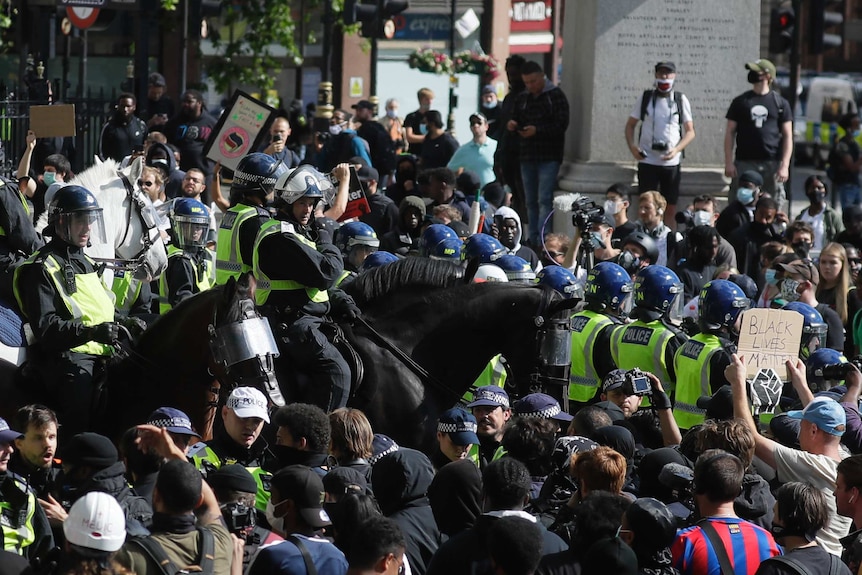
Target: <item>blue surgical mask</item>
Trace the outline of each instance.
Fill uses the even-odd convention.
[[[56,177],[56,172],[44,172],[43,175],[43,180],[45,184],[49,186],[56,182],[55,175]]]
[[[488,102],[482,102],[482,107],[486,109],[493,109],[497,107],[498,103],[498,101],[494,100],[496,101]]]
[[[387,108],[386,113],[389,118],[394,119],[398,117],[398,110],[396,109],[388,109]]]
[[[428,130],[427,124],[423,123],[419,125],[419,128],[420,134],[424,135],[427,134]]]
[[[741,187],[737,189],[736,196],[737,200],[744,205],[748,205],[753,202],[754,198],[754,194],[755,190],[745,187]]]
[[[777,283],[776,274],[777,276],[777,270],[773,269],[767,269],[765,272],[765,279],[767,284],[775,286]]]

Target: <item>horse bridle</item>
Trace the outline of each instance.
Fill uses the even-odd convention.
[[[93,258],[96,262],[104,263],[114,271],[131,271],[135,273],[142,266],[146,266],[146,258],[148,252],[155,242],[154,236],[159,237],[157,222],[152,217],[152,213],[146,209],[146,203],[143,197],[143,192],[135,188],[133,184],[125,174],[118,170],[117,174],[125,187],[129,203],[127,211],[126,226],[124,233],[119,245],[123,245],[127,239],[131,226],[133,206],[141,222],[146,229],[143,239],[143,247],[135,255],[128,259],[118,258]],[[156,233],[152,234],[154,229]]]

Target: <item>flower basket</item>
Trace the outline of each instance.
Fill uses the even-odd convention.
[[[447,75],[468,73],[481,76],[484,82],[490,82],[500,74],[499,62],[492,56],[472,51],[463,51],[456,54],[452,59],[447,54],[430,49],[419,49],[408,56],[408,63],[410,67],[425,72],[434,73],[440,75]]]
[[[446,54],[429,49],[419,49],[408,56],[408,63],[411,68],[417,69],[423,72],[433,73],[439,75],[449,75],[453,73],[453,62]]]

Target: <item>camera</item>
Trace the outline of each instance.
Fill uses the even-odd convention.
[[[576,227],[583,233],[587,232],[590,228],[592,219],[596,217],[604,215],[604,208],[598,205],[592,200],[586,197],[579,197],[572,205],[572,224]]]
[[[256,513],[254,508],[239,502],[226,503],[222,508],[222,512],[228,531],[244,539],[252,532],[256,524]]]
[[[693,213],[689,210],[682,211],[677,211],[674,217],[677,224],[684,224],[688,228],[694,227]]]
[[[626,396],[636,395],[643,396],[650,394],[652,390],[651,382],[644,372],[637,368],[627,371],[622,385],[622,389]]]
[[[653,141],[651,147],[652,150],[657,151],[666,151],[670,148],[668,142],[662,141]]]
[[[825,380],[838,381],[845,379],[848,374],[853,371],[854,366],[858,369],[862,370],[862,356],[855,356],[850,362],[827,365],[814,370],[815,377],[821,377]]]

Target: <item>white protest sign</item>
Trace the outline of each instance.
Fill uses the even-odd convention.
[[[755,377],[761,369],[772,369],[789,381],[789,376],[785,364],[786,360],[794,360],[798,357],[803,327],[803,316],[795,311],[770,309],[751,309],[744,312],[741,317],[740,335],[737,353],[745,366],[747,378]]]

